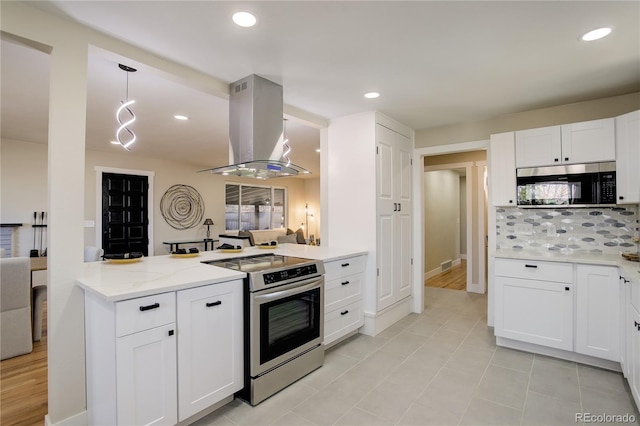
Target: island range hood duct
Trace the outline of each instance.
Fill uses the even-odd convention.
[[[251,75],[230,84],[229,114],[229,131],[230,135],[229,160],[231,165],[202,170],[217,174],[265,179],[276,177],[293,176],[310,173],[303,168],[283,161],[283,87],[258,75]]]

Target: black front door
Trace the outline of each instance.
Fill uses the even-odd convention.
[[[142,252],[144,256],[148,256],[148,177],[144,176],[103,173],[102,184],[102,229],[103,233],[102,246],[106,254],[112,254],[134,252]]]

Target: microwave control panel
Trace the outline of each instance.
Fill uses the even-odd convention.
[[[600,204],[616,204],[616,172],[606,172],[600,174],[600,181],[601,195]]]

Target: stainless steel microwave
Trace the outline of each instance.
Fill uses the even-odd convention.
[[[580,207],[593,206],[611,206],[616,204],[616,175],[615,162],[578,164],[568,165],[517,169],[517,205],[525,207],[543,207],[566,206]]]

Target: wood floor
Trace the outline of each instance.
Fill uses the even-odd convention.
[[[434,287],[466,291],[467,278],[466,273],[467,264],[466,260],[461,260],[460,264],[452,267],[450,270],[430,278],[426,280],[424,285],[428,287]]]
[[[48,411],[48,377],[46,307],[46,301],[44,305],[42,336],[40,342],[34,342],[33,351],[28,354],[0,361],[0,425],[5,426],[16,425],[25,426],[36,425],[40,426],[44,424],[44,417]]]

